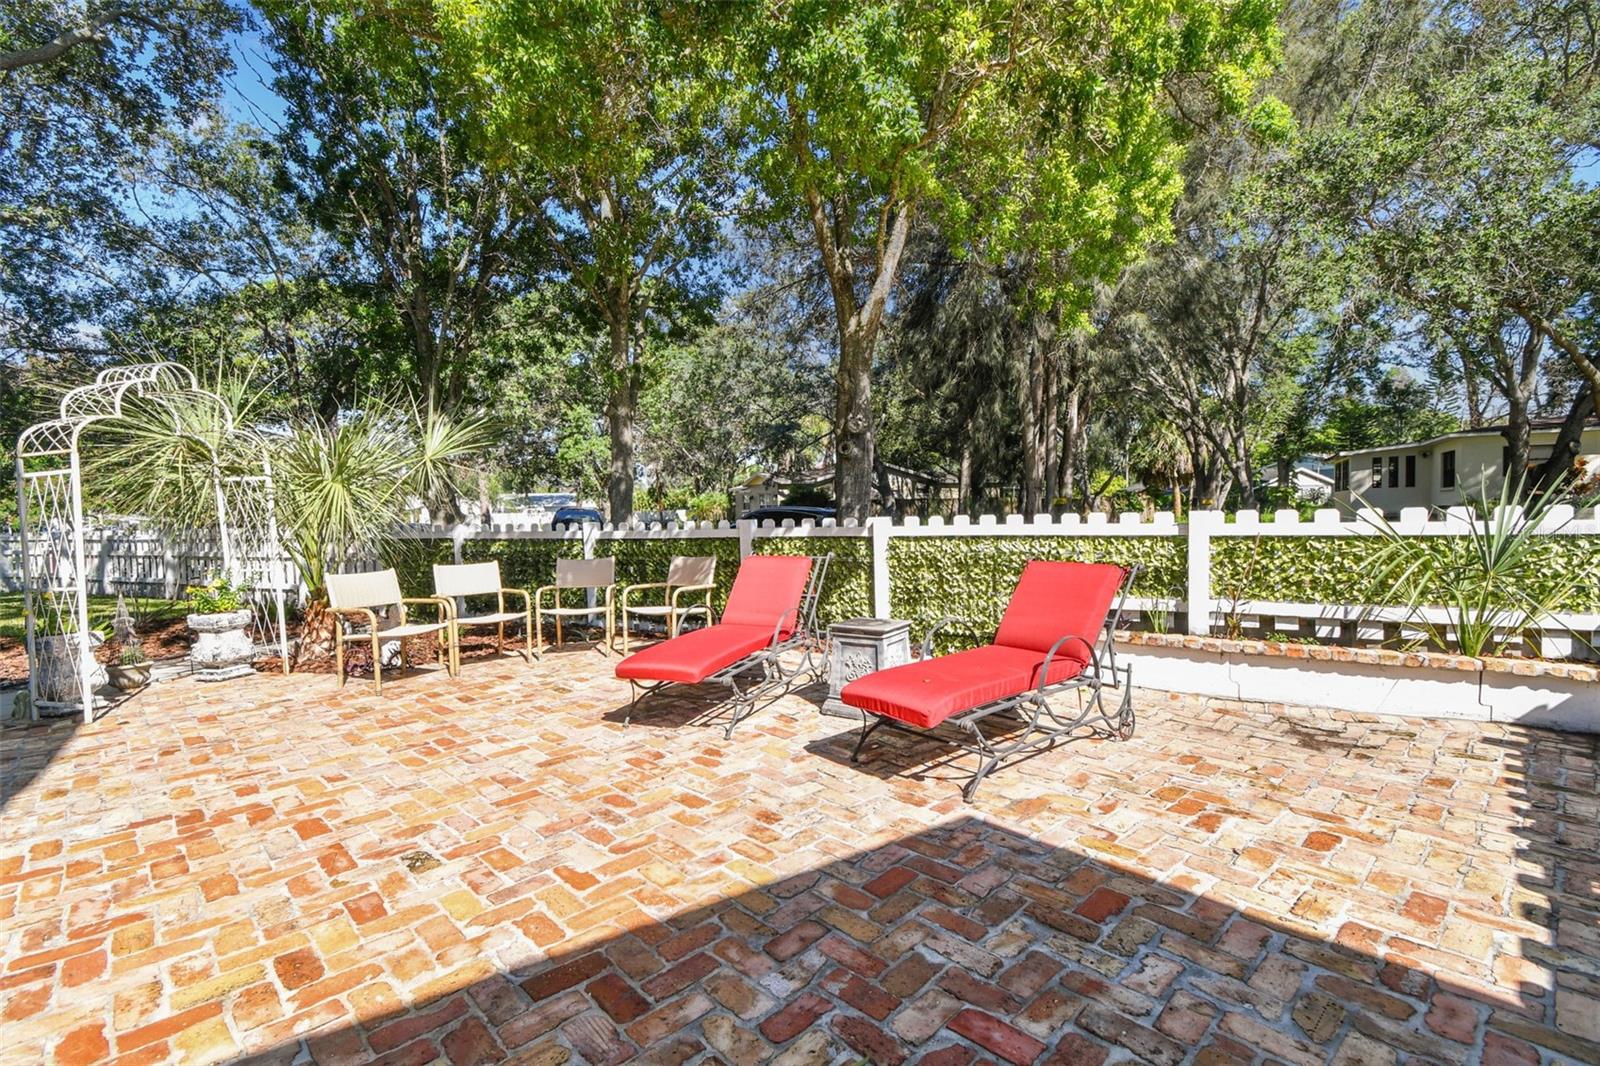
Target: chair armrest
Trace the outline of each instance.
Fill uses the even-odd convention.
[[[532,601],[527,590],[519,588],[502,588],[500,591],[503,605],[503,596],[508,595],[520,596],[524,604],[524,611],[531,610]]]
[[[428,597],[403,597],[400,602],[403,606],[408,604],[427,605],[434,605],[439,611],[439,624],[447,623],[455,617],[455,608],[453,602],[448,598],[436,596]]]
[[[621,602],[624,608],[630,605],[630,596],[636,591],[658,589],[666,589],[670,587],[667,583],[661,582],[659,583],[643,583],[624,586],[622,590]]]
[[[678,586],[672,591],[670,603],[673,608],[677,609],[679,597],[687,593],[694,593],[715,590],[715,584],[704,584],[700,585],[692,585]]]
[[[798,607],[792,607],[781,614],[775,623],[773,636],[769,647],[775,649],[779,644],[783,625],[786,619],[792,615],[796,618],[798,628]]]
[[[1072,642],[1080,643],[1088,652],[1086,668],[1098,682],[1101,675],[1098,649],[1093,643],[1081,636],[1074,634],[1068,634],[1056,640],[1049,650],[1041,667],[1040,679],[1037,688],[1038,694],[1042,699],[1049,684],[1050,670],[1059,649]]]
[[[701,603],[689,605],[678,610],[679,621],[697,614],[703,614],[706,618],[706,625],[716,625],[716,614],[709,604]]]
[[[358,616],[363,619],[370,629],[377,630],[377,619],[376,614],[373,610],[366,608],[330,608],[330,613],[335,616],[336,621],[349,621],[348,616]],[[336,626],[336,635],[342,638],[344,634],[343,626]]]
[[[560,586],[552,585],[540,586],[535,591],[533,597],[533,605],[537,608],[542,608],[543,597],[546,592],[550,592],[554,594],[553,607],[559,607],[559,596]]]
[[[942,617],[929,628],[923,640],[921,651],[921,658],[927,659],[932,657],[934,639],[940,630],[949,626],[958,624],[973,627],[977,626],[977,621],[969,617],[952,615]],[[975,634],[979,631],[975,628],[969,628]]]

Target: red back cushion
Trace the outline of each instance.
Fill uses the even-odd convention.
[[[1096,642],[1125,574],[1124,568],[1111,564],[1031,560],[1027,564],[1005,612],[994,643],[1046,653],[1057,640],[1069,634],[1081,637],[1091,645]],[[1057,654],[1086,662],[1087,650],[1075,641],[1063,646]]]
[[[804,556],[761,556],[751,555],[741,562],[721,618],[724,624],[762,626],[769,632],[783,619],[781,634],[787,636],[797,625],[797,609],[804,594],[812,560]]]

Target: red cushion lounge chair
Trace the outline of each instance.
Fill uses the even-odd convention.
[[[816,632],[816,605],[832,556],[749,556],[742,561],[720,620],[631,654],[616,665],[615,676],[629,680],[632,697],[624,724],[628,724],[641,697],[670,684],[692,685],[707,682],[726,684],[732,692],[732,710],[724,735],[730,739],[736,725],[756,712],[758,700],[787,689],[801,676],[821,678],[826,662],[825,644]],[[799,652],[799,664],[791,667],[782,660],[788,652]],[[696,605],[683,612],[703,611],[711,623],[710,608]]]
[[[980,757],[980,767],[962,792],[969,803],[984,778],[1000,760],[1023,751],[1048,747],[1081,725],[1102,726],[1119,739],[1129,739],[1134,731],[1130,667],[1116,668],[1112,638],[1133,573],[1111,564],[1035,561],[1027,564],[991,644],[949,655],[933,657],[934,635],[957,618],[943,618],[927,633],[919,661],[866,675],[844,686],[840,699],[864,712],[862,733],[851,759],[858,762],[868,737],[881,725],[925,731],[949,724],[965,734],[957,743]],[[1022,721],[1020,737],[986,736],[979,725],[987,718],[1008,712]],[[1080,690],[1079,706],[1070,713],[1057,713],[1049,698],[1073,689]],[[1121,698],[1114,712],[1105,709],[1104,690],[1120,688]]]

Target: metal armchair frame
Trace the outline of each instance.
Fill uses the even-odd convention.
[[[696,582],[676,585],[671,579],[680,561],[692,561],[697,557],[674,558],[668,581],[627,585],[622,590],[620,600],[622,655],[626,656],[629,652],[630,628],[630,614],[656,618],[665,615],[668,639],[677,635],[683,618],[695,613],[705,613],[707,625],[715,623],[712,601],[716,586],[714,582]],[[636,592],[662,590],[663,604],[632,604],[630,599]],[[704,602],[680,606],[682,596],[704,593]],[[703,557],[709,560],[714,572],[715,558]]]
[[[1133,737],[1136,723],[1132,701],[1131,666],[1117,666],[1113,635],[1120,623],[1128,591],[1139,569],[1134,566],[1123,578],[1115,603],[1093,644],[1084,636],[1066,633],[1054,642],[1039,669],[1039,684],[1029,691],[974,707],[949,717],[932,729],[923,729],[883,716],[866,713],[851,759],[858,764],[868,739],[882,725],[924,737],[941,726],[953,726],[956,732],[949,740],[957,747],[980,758],[979,769],[962,789],[963,801],[971,802],[983,780],[1003,761],[1018,754],[1048,749],[1085,725],[1121,741]],[[1088,662],[1081,672],[1066,680],[1049,682],[1050,671],[1063,647],[1078,645],[1088,652]],[[1009,741],[985,735],[981,727],[988,718],[1010,714],[1023,727],[1020,735]],[[971,620],[948,615],[934,624],[923,639],[922,658],[931,658],[937,632],[948,625]],[[1056,710],[1050,700],[1071,691],[1080,692],[1080,707],[1076,714]],[[1114,707],[1107,708],[1106,689],[1119,693]]]
[[[534,656],[541,659],[545,648],[543,622],[546,615],[554,618],[556,634],[554,645],[563,645],[562,618],[567,617],[586,617],[604,615],[604,638],[595,644],[602,654],[610,654],[614,648],[616,584],[614,580],[614,560],[609,557],[578,560],[556,560],[556,582],[538,588],[533,595],[534,629]],[[560,592],[567,589],[591,590],[603,593],[603,601],[593,606],[565,607],[560,606]],[[590,580],[580,576],[592,570],[598,574],[597,564],[605,564],[605,572],[611,579],[603,581]],[[562,580],[563,569],[572,569],[575,580]],[[551,606],[544,606],[545,593],[551,593]]]
[[[402,669],[404,664],[404,642],[411,637],[439,633],[438,652],[440,662],[451,677],[459,676],[459,652],[456,640],[454,603],[442,596],[408,597],[391,594],[399,591],[393,570],[369,574],[329,575],[330,612],[334,617],[336,671],[340,688],[347,682],[345,647],[348,642],[363,640],[369,643],[372,655],[374,694],[382,695],[382,644],[392,641],[400,643]],[[416,624],[408,621],[408,605],[432,605],[438,612],[438,622]],[[339,599],[340,584],[356,603],[338,607],[332,602]],[[378,609],[386,611],[392,608],[397,616],[391,624],[381,625]]]
[[[821,680],[827,675],[829,648],[826,636],[819,634],[816,617],[819,599],[833,555],[811,556],[812,566],[799,605],[784,612],[775,623],[769,645],[706,677],[701,684],[725,684],[730,691],[731,716],[724,730],[724,738],[730,740],[737,725],[756,714],[763,700],[786,694],[798,679]],[[629,726],[634,713],[645,697],[678,681],[651,682],[629,679],[631,696],[623,726]],[[710,605],[692,605],[678,616],[680,624],[685,615],[703,610],[711,622]],[[791,666],[783,664],[783,655],[798,650],[801,659]],[[794,616],[795,628],[784,638],[783,625]],[[754,678],[745,676],[757,672]]]
[[[453,608],[453,644],[457,658],[458,672],[461,630],[495,626],[497,654],[505,654],[507,623],[521,621],[524,628],[523,648],[515,650],[531,665],[534,661],[534,626],[531,596],[525,589],[502,586],[498,563],[437,564],[433,567],[436,597],[450,600]],[[495,597],[496,608],[492,614],[475,616],[466,614],[467,598]],[[506,596],[521,597],[521,610],[506,610]]]

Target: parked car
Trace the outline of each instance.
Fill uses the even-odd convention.
[[[836,508],[828,507],[793,505],[774,505],[755,508],[745,512],[740,516],[742,520],[754,520],[758,522],[772,520],[780,526],[785,519],[792,519],[797,526],[808,521],[817,524],[828,518],[836,518]]]
[[[600,512],[596,509],[572,506],[566,506],[558,509],[553,516],[552,523],[555,528],[561,528],[589,524],[603,524],[604,520]]]

